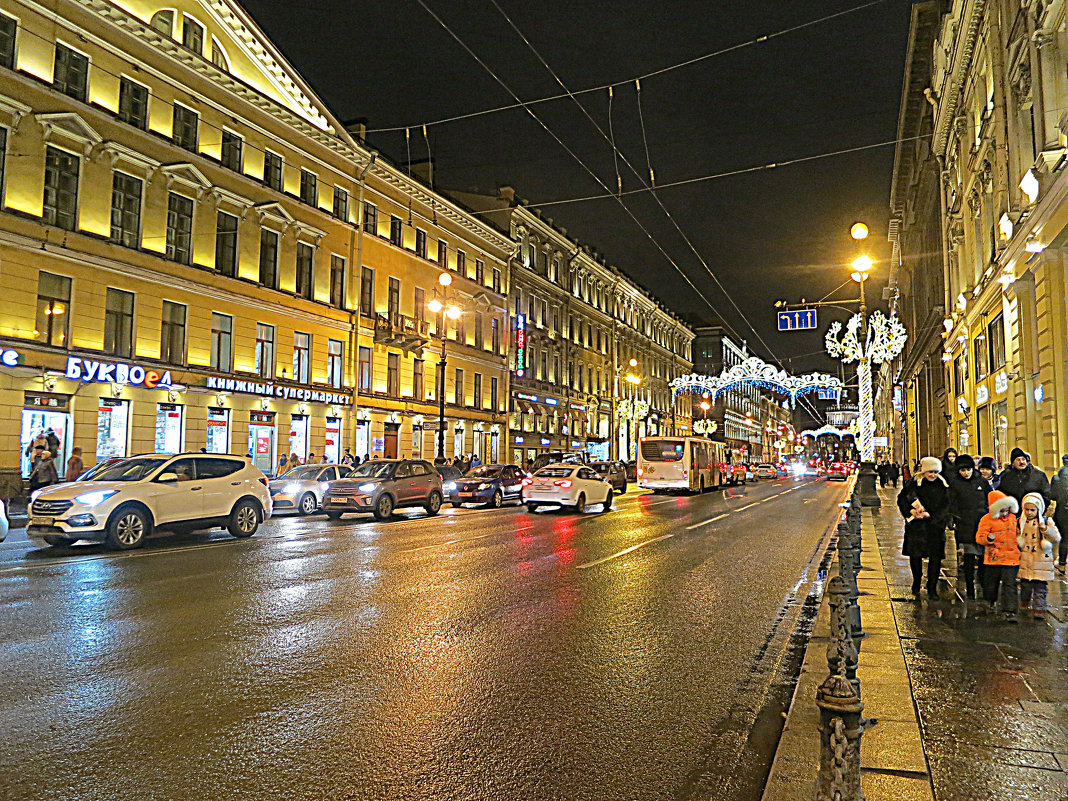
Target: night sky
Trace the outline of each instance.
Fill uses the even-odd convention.
[[[659,184],[894,140],[909,18],[909,4],[903,0],[885,1],[642,81],[642,105],[650,159]],[[885,282],[890,250],[886,240],[893,145],[786,167],[660,190],[658,196],[768,345],[790,370],[835,369],[835,362],[822,353],[822,334],[829,320],[846,312],[822,311],[818,333],[777,334],[773,304],[777,298],[820,298],[848,278],[847,265],[859,252],[847,234],[852,221],[865,220],[873,231],[865,249]],[[370,144],[399,164],[407,159],[404,134],[374,129],[411,125],[511,103],[513,99],[416,0],[386,3],[244,1],[245,7],[341,119],[368,118]],[[611,121],[617,147],[645,177],[646,161],[633,77],[863,5],[865,0],[627,3],[496,0],[571,90],[630,80],[615,89]],[[508,184],[532,204],[603,193],[603,188],[524,110],[516,109],[428,128],[437,188],[492,191]],[[542,207],[542,212],[650,290],[675,312],[694,322],[709,322],[717,317],[611,197],[587,202]],[[421,0],[524,101],[559,93],[560,87],[490,0]],[[651,196],[637,193],[623,200],[735,331],[765,358],[770,357]],[[545,124],[613,190],[617,183],[612,149],[570,98],[533,106]],[[605,90],[579,96],[592,117],[608,132],[609,93]],[[412,129],[411,159],[428,156],[421,129]],[[620,161],[624,191],[642,187],[638,178]],[[882,281],[869,286],[879,303]],[[852,281],[838,296],[856,296]]]

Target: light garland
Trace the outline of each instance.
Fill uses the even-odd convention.
[[[824,373],[812,373],[796,376],[765,362],[758,357],[753,356],[723,371],[717,377],[695,374],[685,375],[673,380],[670,384],[674,396],[684,392],[709,394],[714,402],[721,393],[740,386],[756,386],[789,396],[794,402],[801,395],[821,391],[829,396],[839,397],[843,385],[837,377]]]
[[[650,405],[647,401],[624,399],[617,404],[616,413],[618,417],[628,420],[643,420],[648,416],[650,409]]]
[[[718,422],[710,420],[700,419],[693,422],[693,429],[696,433],[709,434],[715,433],[718,429]]]

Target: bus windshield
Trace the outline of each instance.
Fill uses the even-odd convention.
[[[641,457],[648,461],[660,461],[673,462],[682,460],[684,455],[685,443],[679,440],[665,439],[647,439],[641,442]]]

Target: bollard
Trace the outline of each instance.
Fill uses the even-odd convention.
[[[849,529],[846,523],[839,524],[837,548],[839,563],[839,574],[845,581],[849,596],[848,617],[851,634],[859,651],[859,642],[865,635],[863,630],[859,602],[859,588],[857,582],[856,558],[859,550],[857,546],[855,536]]]
[[[820,715],[819,727],[821,740],[820,765],[816,789],[816,801],[864,801],[860,783],[860,750],[863,722],[861,716],[864,706],[853,690],[852,684],[842,675],[833,675],[828,677],[818,689],[816,700]]]
[[[840,575],[831,578],[828,583],[827,592],[831,612],[830,617],[830,637],[827,648],[828,671],[832,674],[843,675],[850,681],[858,698],[861,697],[860,683],[857,673],[858,653],[850,629],[848,617],[849,597],[849,590],[846,580]]]

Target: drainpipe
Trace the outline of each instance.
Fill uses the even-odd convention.
[[[352,268],[350,275],[354,286],[359,287],[364,227],[364,193],[367,173],[377,158],[377,154],[372,151],[365,166],[357,173],[356,178],[359,186],[357,204],[357,220],[356,227],[350,230],[349,256],[348,261]],[[354,421],[359,405],[358,338],[360,313],[359,304],[359,295],[357,295],[354,309],[350,310],[349,355],[350,373],[353,377],[353,400],[351,425],[354,436],[356,425]],[[353,454],[362,458],[361,453]],[[366,452],[370,452],[370,442]],[[353,448],[356,448],[355,442],[353,438]]]

